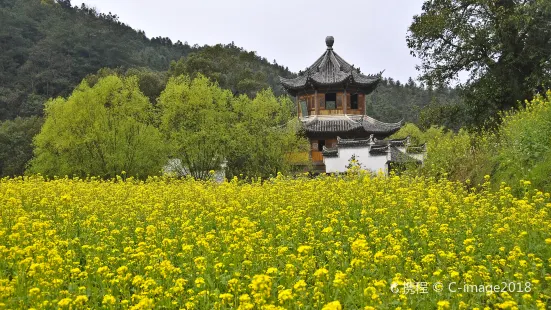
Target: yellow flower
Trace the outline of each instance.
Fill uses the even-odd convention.
[[[40,289],[35,287],[36,288],[32,288],[29,290],[29,294],[32,296],[38,295],[40,293]]]
[[[498,283],[504,279],[515,279],[526,291],[520,294],[488,293],[481,299],[466,299],[466,292],[451,293],[445,288],[434,302],[437,308],[545,308],[545,299],[540,295],[551,282],[547,268],[551,262],[547,250],[551,244],[551,196],[540,190],[515,191],[503,183],[472,190],[460,182],[404,175],[389,176],[350,175],[288,178],[282,175],[270,180],[229,181],[220,183],[153,177],[145,181],[127,178],[125,182],[113,180],[27,177],[0,179],[0,205],[9,206],[0,221],[0,260],[8,262],[8,272],[22,271],[0,281],[0,308],[21,309],[20,301],[27,297],[29,309],[78,309],[90,307],[149,309],[157,307],[196,309],[276,309],[280,308],[301,309],[342,308],[335,293],[359,296],[371,307],[380,308],[397,302],[402,309],[419,307],[420,300],[404,291],[427,288],[430,292],[434,283],[458,283],[452,290],[471,283]],[[99,305],[94,304],[100,287]],[[61,194],[71,198],[61,202]]]
[[[83,305],[84,304],[88,302],[88,297],[85,295],[78,295],[75,299],[74,303],[77,304]]]
[[[116,300],[114,296],[108,294],[103,296],[102,304],[107,305],[114,305],[116,302]]]
[[[305,290],[307,286],[306,282],[304,280],[300,280],[296,282],[293,287],[294,289],[294,290],[299,292]]]
[[[230,303],[233,299],[233,295],[228,293],[222,293],[224,294],[220,294],[219,297],[224,303]]]
[[[449,309],[450,307],[450,302],[448,301],[442,300],[437,302],[437,308],[440,309]]]
[[[342,310],[342,307],[339,301],[333,301],[323,306],[322,310]]]
[[[119,267],[116,271],[117,273],[117,274],[121,275],[125,274],[128,270],[128,267],[124,266]]]
[[[320,278],[326,276],[328,274],[328,270],[324,268],[321,268],[319,269],[314,272],[314,276],[318,278]]]
[[[200,277],[196,278],[194,282],[196,287],[198,288],[202,288],[205,284],[205,282],[204,278]]]
[[[347,280],[346,274],[340,271],[337,271],[335,275],[335,277],[333,281],[333,285],[336,287],[342,287],[346,286]]]
[[[302,245],[298,247],[297,252],[300,254],[308,254],[312,249],[312,247],[310,246],[304,245]]]
[[[254,308],[254,304],[251,301],[251,299],[249,295],[248,294],[244,294],[239,297],[239,305],[238,309],[241,310],[249,310]]]
[[[62,299],[58,302],[58,306],[62,308],[67,307],[71,304],[72,300],[71,298],[64,298]]]
[[[290,289],[286,289],[281,291],[278,293],[278,298],[279,302],[283,304],[284,303],[289,300],[292,300],[293,298],[292,290]]]

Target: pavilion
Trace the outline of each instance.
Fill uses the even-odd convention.
[[[297,77],[289,79],[280,77],[280,82],[287,93],[296,98],[297,114],[311,147],[310,156],[316,172],[341,172],[350,158],[345,158],[351,153],[343,150],[348,146],[355,145],[356,152],[351,154],[361,158],[366,162],[360,162],[364,168],[375,171],[383,170],[387,173],[393,160],[402,162],[418,160],[407,154],[408,145],[404,144],[402,149],[398,149],[392,142],[382,140],[398,131],[403,126],[402,122],[392,123],[381,122],[366,114],[366,96],[376,89],[381,80],[381,73],[374,75],[365,75],[357,68],[347,62],[333,50],[334,38],[329,35],[326,39],[327,50],[315,62],[304,71],[299,72]],[[361,151],[367,154],[355,154]],[[383,153],[386,159],[382,159]],[[361,145],[366,147],[357,147]]]

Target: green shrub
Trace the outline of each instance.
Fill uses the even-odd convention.
[[[412,124],[407,124],[391,138],[403,138],[409,135],[413,144],[427,143],[427,154],[423,165],[418,168],[410,169],[409,173],[422,174],[428,177],[443,178],[465,182],[468,180],[476,184],[483,182],[485,175],[490,173],[492,169],[491,153],[491,147],[496,144],[493,136],[489,134],[481,134],[469,133],[466,129],[461,129],[456,133],[443,127],[432,126],[424,132]]]
[[[526,102],[526,106],[518,111],[507,113],[502,117],[503,121],[498,130],[499,140],[499,146],[496,154],[492,159],[496,168],[492,178],[498,182],[505,182],[517,190],[521,190],[520,180],[530,180],[535,187],[547,191],[551,191],[551,91],[547,91],[547,97],[539,96],[530,102]]]
[[[411,144],[413,145],[417,145],[425,143],[424,138],[424,134],[415,124],[411,123],[406,123],[399,131],[390,137],[390,139],[401,139],[406,137],[409,136],[411,140]]]
[[[525,107],[502,115],[502,122],[495,132],[484,132],[470,133],[463,129],[455,133],[448,131],[441,127],[432,127],[423,133],[414,125],[408,124],[392,137],[399,138],[409,135],[418,141],[427,143],[427,156],[423,166],[419,169],[410,170],[411,173],[419,173],[431,177],[445,177],[453,180],[464,181],[470,180],[474,184],[479,184],[483,182],[486,175],[490,175],[492,184],[497,187],[503,182],[509,186],[519,195],[524,192],[523,180],[530,181],[536,188],[546,191],[551,191],[551,91],[548,91],[546,96],[538,96],[532,102],[527,102]]]

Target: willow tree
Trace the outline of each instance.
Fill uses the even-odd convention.
[[[211,170],[219,170],[223,162],[227,163],[227,176],[241,175],[251,177],[266,177],[291,170],[289,155],[308,148],[308,143],[297,135],[297,128],[292,124],[294,105],[287,97],[276,98],[271,90],[260,91],[253,100],[245,95],[235,97],[231,91],[221,89],[216,82],[212,82],[200,74],[195,80],[185,76],[171,78],[157,102],[160,109],[160,127],[170,151],[173,172],[201,179],[207,178]]]
[[[192,80],[186,76],[171,78],[158,100],[158,105],[161,111],[160,128],[168,145],[171,162],[175,166],[171,168],[181,174],[188,174],[199,179],[205,179],[211,170],[218,170],[228,154],[228,144],[231,139],[230,130],[232,123],[232,115],[230,111],[231,101],[235,99],[229,90],[223,90],[216,84],[209,81],[206,77],[200,75]]]
[[[113,177],[125,171],[127,175],[143,177],[159,174],[166,160],[162,138],[159,131],[155,126],[155,114],[148,98],[140,92],[137,77],[122,78],[115,76],[108,76],[100,79],[92,88],[84,81],[75,89],[70,97],[53,99],[46,104],[44,125],[34,140],[35,156],[31,163],[30,171],[52,176],[56,175],[99,176],[107,178]]]
[[[235,102],[233,109],[236,113],[236,121],[231,130],[233,138],[230,144],[230,154],[228,161],[229,175],[242,174],[253,177],[264,177],[275,176],[278,172],[285,173],[291,172],[297,162],[291,160],[293,155],[309,152],[309,144],[306,139],[297,134],[299,127],[298,120],[293,115],[295,107],[292,101],[286,96],[276,97],[271,90],[264,90],[257,93],[254,99],[250,99],[242,94]],[[307,164],[302,161],[302,165]]]

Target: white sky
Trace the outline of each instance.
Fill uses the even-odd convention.
[[[168,37],[174,42],[179,40],[190,44],[209,45],[220,43],[227,44],[232,42],[249,51],[256,51],[258,55],[288,67],[292,71],[297,72],[312,64],[325,50],[325,37],[331,35],[335,37],[334,50],[348,62],[360,68],[364,74],[375,73],[385,70],[384,76],[406,82],[411,75],[414,79],[419,75],[414,66],[420,62],[410,55],[406,42],[406,33],[414,15],[421,13],[422,0],[352,0],[330,1],[283,0],[267,2],[260,0],[204,0],[186,1],[164,0],[151,1],[141,0],[88,0],[83,2],[103,13],[112,13],[118,15],[121,21],[136,29],[144,30],[148,37]],[[73,1],[73,6],[82,3]]]

